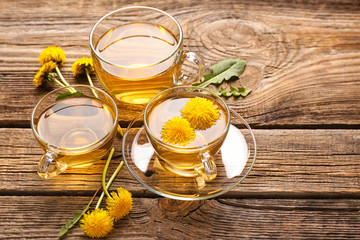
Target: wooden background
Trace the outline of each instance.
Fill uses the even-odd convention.
[[[36,167],[42,151],[34,139],[30,127],[30,114],[37,101],[56,86],[33,87],[32,79],[39,68],[38,55],[47,46],[56,45],[62,47],[68,58],[61,72],[70,83],[86,83],[85,79],[74,79],[70,71],[72,63],[78,58],[90,55],[88,40],[90,29],[101,16],[115,9],[132,5],[146,5],[162,9],[173,15],[182,25],[184,32],[184,49],[199,53],[204,59],[207,67],[226,58],[242,58],[247,60],[247,66],[242,77],[231,85],[253,88],[253,92],[244,99],[228,98],[227,103],[247,120],[254,130],[258,145],[258,157],[254,168],[246,180],[232,191],[218,198],[204,201],[177,201],[159,197],[142,187],[124,167],[112,188],[125,187],[134,194],[134,207],[129,216],[116,223],[108,239],[235,239],[239,238],[312,239],[360,239],[360,0],[335,1],[283,1],[279,0],[251,1],[224,0],[134,1],[97,0],[91,1],[0,0],[0,239],[55,239],[66,218],[71,219],[73,211],[80,211],[100,185],[103,165],[93,165],[85,173],[78,170],[70,170],[56,178],[46,181],[37,176]],[[78,225],[65,236],[69,239],[86,238]],[[119,137],[115,143],[117,153],[121,152]],[[96,79],[94,85],[101,86]]]

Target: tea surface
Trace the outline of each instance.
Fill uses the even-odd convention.
[[[137,68],[146,66],[157,63],[174,51],[177,41],[175,37],[166,29],[164,27],[147,23],[132,23],[130,24],[126,24],[110,30],[99,39],[96,49],[104,59],[118,65],[131,68]],[[135,74],[133,78],[137,78]]]
[[[172,86],[179,75],[180,66],[174,63],[177,61],[175,57],[165,61],[161,61],[169,56],[176,50],[178,41],[174,35],[168,30],[161,26],[148,23],[130,23],[113,28],[104,34],[98,41],[96,45],[96,53],[109,63],[101,62],[94,56],[94,66],[100,81],[106,90],[119,101],[132,104],[146,104],[154,95],[163,90]]]
[[[96,99],[84,97],[77,97],[75,98],[67,98],[57,102],[42,113],[36,125],[39,136],[50,145],[60,148],[71,149],[85,147],[105,137],[110,131],[114,122],[114,113],[108,105]]]

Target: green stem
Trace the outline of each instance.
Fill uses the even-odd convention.
[[[212,83],[209,81],[203,81],[205,82],[200,83],[202,84],[196,85],[198,87],[205,88]]]
[[[59,68],[58,67],[57,65],[56,68],[55,67],[57,73],[64,85],[68,86],[70,85],[65,79],[61,73]],[[75,93],[76,91],[75,89],[71,87],[70,89],[69,87],[69,91],[72,93]]]
[[[115,149],[113,148],[115,147],[112,148],[105,165],[102,176],[102,182],[103,190],[108,197],[112,198],[108,192],[105,185],[106,177],[106,176],[108,169],[110,163]]]
[[[84,207],[82,212],[78,215],[74,215],[74,219],[68,227],[67,223],[65,226],[61,227],[61,229],[58,235],[60,237],[64,236],[68,231],[69,230],[75,225],[88,210],[90,207],[90,206],[98,193],[102,187],[102,185],[95,193],[88,204]]]
[[[108,189],[111,185],[114,180],[120,171],[124,164],[124,163],[122,160],[119,165],[109,180],[105,188],[107,191]],[[103,191],[99,198],[99,199],[95,208],[96,209],[98,209],[99,208],[102,201],[105,195],[105,191]]]
[[[70,85],[65,79],[61,73],[59,68],[58,67],[57,65],[56,68],[55,68],[58,75],[62,81],[66,86],[69,86]]]
[[[87,68],[85,68],[85,72],[89,83],[90,85],[90,86],[94,87],[93,83],[90,76],[89,72]],[[95,90],[93,89],[92,88],[93,93],[96,98],[98,98],[98,96]]]
[[[118,123],[117,129],[118,133],[122,135],[120,136],[123,136],[123,132],[121,127]]]
[[[94,87],[93,83],[89,74],[89,72],[87,68],[85,68],[85,72],[90,85],[90,86]]]
[[[61,82],[55,78],[53,78],[54,81],[62,87],[65,87],[65,85]]]

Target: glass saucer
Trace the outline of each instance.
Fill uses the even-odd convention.
[[[158,157],[147,137],[143,124],[143,114],[139,115],[131,122],[126,131],[123,138],[122,145],[123,158],[126,165],[131,174],[144,186],[151,191],[161,196],[179,200],[200,200],[207,199],[219,196],[229,191],[235,187],[245,179],[251,170],[255,162],[256,156],[256,143],[254,135],[248,123],[238,114],[234,110],[230,109],[231,117],[229,132],[220,150],[214,157],[218,172],[216,178],[210,181],[204,181],[201,177],[197,176],[185,177],[168,170],[165,164]]]

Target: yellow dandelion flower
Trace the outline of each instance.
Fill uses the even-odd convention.
[[[114,221],[113,217],[111,217],[108,211],[101,209],[95,209],[95,210],[89,213],[84,214],[84,218],[81,221],[80,227],[86,235],[92,238],[100,238],[104,237],[109,234],[112,229],[113,229]]]
[[[113,199],[109,198],[108,197],[106,201],[107,203],[107,208],[109,212],[109,213],[115,220],[116,221],[127,215],[131,210],[132,208],[132,197],[131,193],[127,190],[120,187],[120,188],[117,189],[117,193],[115,192],[111,192],[111,197],[112,195]]]
[[[193,128],[191,127],[189,122],[185,119],[183,119],[179,117],[175,117],[171,119],[170,119],[166,122],[162,128],[161,134],[161,138],[164,142],[172,144],[178,144],[184,146],[195,139],[195,132]]]
[[[195,98],[191,98],[187,103],[183,109],[181,110],[182,114],[182,117],[188,120],[191,126],[195,129],[204,130],[210,127],[215,124],[216,121],[219,120],[220,116],[219,110],[215,104],[210,100],[206,98],[201,97],[197,97]]]
[[[65,61],[66,57],[64,51],[59,47],[55,46],[51,46],[49,47],[48,47],[41,52],[39,56],[39,62],[42,64],[52,61],[56,63],[60,66],[62,66]]]
[[[76,77],[83,74],[86,74],[86,70],[89,72],[93,71],[93,63],[92,58],[88,58],[84,57],[80,59],[77,59],[72,66],[71,70],[73,73],[74,77]]]
[[[55,62],[49,61],[50,62],[46,62],[39,70],[36,74],[33,80],[34,83],[36,87],[38,87],[44,83],[46,81],[52,81],[52,79],[50,79],[50,77],[49,73],[50,73],[55,69],[57,65]]]

